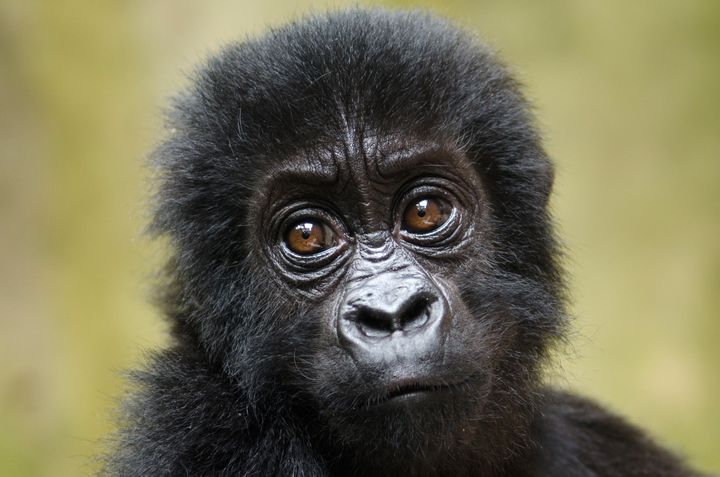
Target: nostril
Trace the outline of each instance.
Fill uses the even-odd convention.
[[[355,315],[353,319],[356,323],[359,330],[367,336],[385,336],[393,332],[396,328],[392,316],[375,309],[367,307],[362,307]]]
[[[406,306],[401,309],[398,317],[399,321],[399,327],[406,330],[418,328],[422,327],[426,324],[430,317],[430,309],[433,300],[427,296],[415,296]]]

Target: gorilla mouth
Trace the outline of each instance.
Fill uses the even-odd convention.
[[[456,390],[466,384],[469,379],[465,379],[457,382],[449,382],[407,381],[402,381],[388,387],[387,391],[374,404],[379,405],[392,401],[412,396],[422,396],[433,395],[450,391]]]

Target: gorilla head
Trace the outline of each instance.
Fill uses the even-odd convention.
[[[355,11],[284,27],[260,39],[230,46],[201,70],[192,89],[176,103],[172,136],[158,153],[162,180],[155,228],[171,237],[176,253],[171,272],[175,321],[250,395],[254,406],[291,406],[333,446],[350,448],[358,456],[466,453],[465,445],[513,449],[519,424],[530,416],[532,386],[548,339],[558,336],[562,321],[554,243],[546,209],[553,171],[535,133],[527,105],[513,80],[488,49],[442,21],[422,15]]]

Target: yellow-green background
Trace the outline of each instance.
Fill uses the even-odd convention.
[[[539,113],[548,149],[559,165],[553,208],[570,253],[568,264],[576,317],[574,345],[561,362],[559,382],[591,395],[650,430],[661,441],[687,455],[691,463],[716,472],[720,467],[720,116],[720,2],[716,0],[457,1],[387,2],[387,6],[428,6],[478,31],[514,65]],[[77,475],[91,472],[98,439],[112,429],[108,415],[123,386],[119,371],[140,362],[143,350],[162,342],[164,327],[147,300],[150,277],[162,249],[142,238],[148,183],[142,161],[161,135],[161,107],[185,82],[183,72],[227,40],[243,37],[303,13],[344,5],[272,0],[259,2],[231,1],[118,0],[114,1],[4,0],[0,3],[0,475]]]

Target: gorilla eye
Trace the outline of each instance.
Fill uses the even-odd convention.
[[[403,215],[402,222],[402,228],[407,231],[413,233],[427,233],[436,229],[445,223],[448,219],[452,211],[452,206],[444,200],[434,197],[429,197],[416,200],[407,207]]]
[[[310,255],[319,253],[337,244],[336,236],[333,230],[330,226],[323,222],[302,221],[290,227],[286,233],[285,238],[285,243],[290,250],[301,255]]]

